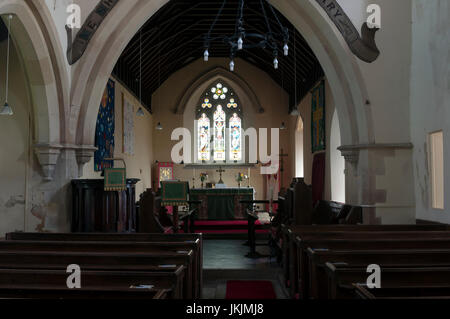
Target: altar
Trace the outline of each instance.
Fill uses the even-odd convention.
[[[245,219],[247,218],[245,205],[240,204],[240,200],[253,200],[254,196],[254,188],[216,188],[212,189],[190,189],[190,200],[201,200],[202,202],[197,215],[197,219],[202,220],[226,220]]]

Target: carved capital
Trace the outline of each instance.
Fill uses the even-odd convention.
[[[348,150],[344,151],[341,151],[342,156],[346,159],[345,160],[351,164],[356,167],[358,163],[359,157],[359,150]]]
[[[354,169],[356,169],[359,159],[360,150],[357,148],[348,147],[344,146],[342,146],[337,149],[341,152],[341,154],[345,159],[348,163],[352,165]]]
[[[78,166],[78,175],[80,178],[83,174],[83,168],[85,164],[86,164],[92,159],[97,148],[92,146],[80,146],[76,151],[76,158]]]
[[[48,181],[52,181],[54,173],[61,151],[62,146],[54,144],[35,144],[34,147],[35,152],[42,170],[44,176],[44,180]]]

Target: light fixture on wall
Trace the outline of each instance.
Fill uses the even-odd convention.
[[[279,50],[283,52],[284,56],[288,56],[289,52],[289,30],[281,24],[281,22],[272,5],[266,0],[260,0],[261,12],[260,16],[264,18],[267,28],[267,32],[263,34],[260,31],[256,32],[247,32],[244,27],[244,0],[239,1],[238,13],[236,19],[236,25],[234,34],[230,36],[223,35],[214,37],[211,34],[216,24],[221,16],[227,0],[224,0],[208,32],[205,36],[204,45],[204,61],[208,62],[210,54],[210,46],[212,42],[221,42],[229,45],[230,49],[230,71],[233,72],[235,68],[235,64],[234,60],[237,52],[246,49],[258,48],[271,50],[274,58],[273,63],[274,68],[278,69],[279,65],[278,54]],[[266,6],[269,7],[279,26],[281,33],[274,32],[266,12]]]
[[[141,105],[142,105],[142,28],[140,31],[140,41],[139,45],[140,55],[139,59],[140,63],[139,68],[139,101],[140,105],[136,114],[137,114],[138,117],[144,117],[145,115]]]
[[[11,21],[13,17],[14,16],[10,15],[8,17],[8,33],[7,48],[7,52],[6,73],[6,92],[5,103],[1,111],[0,110],[0,115],[6,115],[11,116],[13,115],[13,111],[11,107],[8,103],[9,77],[9,68],[10,48],[10,37]]]
[[[159,121],[156,127],[156,130],[161,131],[163,130],[163,127]]]
[[[287,128],[284,121],[283,123],[282,121],[281,127],[280,125],[280,130],[286,130]]]

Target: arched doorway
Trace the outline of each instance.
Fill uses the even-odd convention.
[[[338,147],[342,145],[341,142],[341,138],[339,120],[336,109],[332,118],[331,130],[330,143],[330,154],[329,158],[330,162],[331,182],[331,200],[339,202],[346,202],[345,189],[345,159],[342,157]]]
[[[304,125],[303,120],[301,116],[298,116],[297,123],[297,125],[295,133],[295,177],[304,177],[304,143],[303,145],[304,139]]]

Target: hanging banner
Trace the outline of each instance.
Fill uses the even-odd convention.
[[[311,91],[312,95],[311,116],[311,121],[312,153],[326,149],[325,114],[325,84],[323,80],[319,85]]]
[[[94,170],[97,172],[102,171],[106,168],[110,168],[114,167],[113,162],[103,160],[106,158],[114,158],[115,136],[115,81],[109,80],[102,99],[97,119],[95,139],[95,145],[98,149],[94,154]]]

